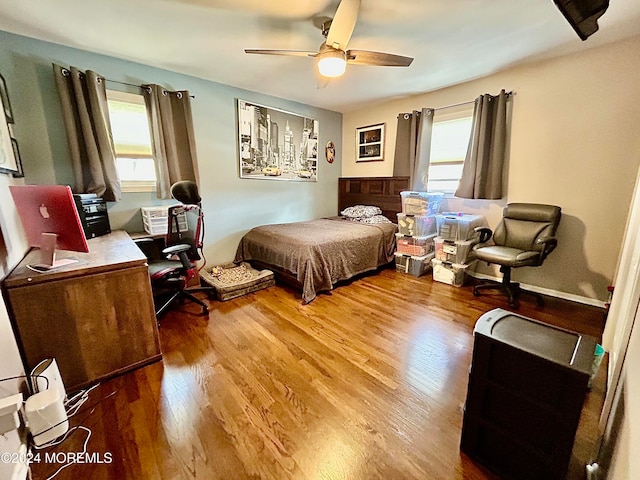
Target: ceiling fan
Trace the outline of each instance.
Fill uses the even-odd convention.
[[[347,64],[378,66],[393,66],[408,67],[412,62],[414,58],[380,52],[360,50],[347,50],[347,45],[352,35],[358,15],[361,0],[342,0],[339,4],[333,19],[326,20],[322,25],[322,33],[326,40],[321,44],[318,52],[290,50],[254,49],[244,49],[247,54],[277,55],[309,57],[316,58],[319,73],[324,77],[337,77],[342,75],[345,71]]]

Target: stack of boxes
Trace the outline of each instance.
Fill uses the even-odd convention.
[[[437,236],[434,240],[435,257],[432,261],[434,280],[456,286],[462,286],[466,278],[466,270],[475,260],[473,253],[473,246],[479,242],[479,234],[475,232],[475,228],[487,225],[484,217],[480,215],[472,215],[456,212],[446,212],[436,216]]]
[[[406,191],[401,193],[402,201],[402,213],[398,214],[397,250],[395,256],[397,271],[417,276],[425,274],[431,266],[431,261],[434,257],[434,239],[436,235],[436,216],[443,198],[443,193],[431,193]]]

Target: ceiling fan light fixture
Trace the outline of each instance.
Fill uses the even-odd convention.
[[[319,58],[317,63],[320,74],[326,77],[338,77],[344,74],[346,67],[346,57],[345,52],[335,49],[327,49],[319,55]]]

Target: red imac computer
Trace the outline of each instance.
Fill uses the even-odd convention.
[[[33,270],[44,271],[63,266],[78,261],[71,259],[55,260],[55,249],[68,250],[88,253],[89,249],[70,187],[61,185],[26,185],[22,186],[9,186],[19,217],[27,235],[29,244],[33,247],[39,247],[41,252],[41,264],[27,266]]]

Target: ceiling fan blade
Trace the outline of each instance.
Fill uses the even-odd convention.
[[[327,45],[337,49],[345,50],[353,32],[361,4],[361,0],[342,0],[338,6],[327,35],[326,42]]]
[[[252,54],[274,55],[289,56],[312,57],[317,57],[317,52],[304,51],[294,50],[283,50],[261,49],[245,49],[245,53]]]
[[[412,64],[413,58],[392,54],[372,51],[355,50],[350,50],[346,52],[348,64],[380,66],[394,66],[407,67]]]

